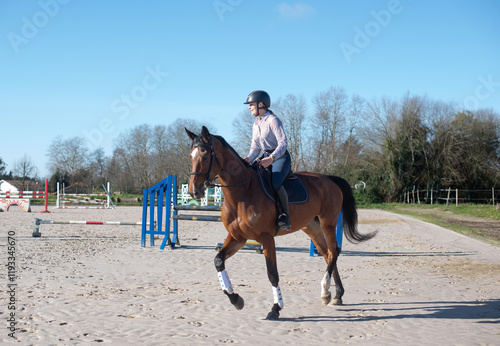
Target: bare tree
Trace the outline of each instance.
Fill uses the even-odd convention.
[[[163,125],[159,125],[154,127],[152,134],[152,151],[153,163],[152,172],[155,182],[159,182],[167,176],[172,169],[172,164],[169,158],[169,149],[168,145],[169,139],[169,135],[165,126]]]
[[[313,153],[315,153],[314,166],[315,171],[326,173],[332,173],[337,165],[338,161],[337,153],[338,147],[345,137],[345,124],[348,98],[343,88],[337,87],[332,87],[326,91],[318,93],[313,99],[314,108],[315,108],[312,119],[312,124],[314,129],[311,139]]]
[[[189,119],[178,119],[167,127],[169,155],[168,159],[171,164],[171,174],[178,175],[178,182],[186,182],[189,180],[191,168],[191,163],[189,157],[192,150],[192,142],[186,134],[185,129],[186,128],[195,133],[201,133],[202,124],[195,120]],[[209,123],[204,125],[209,129],[211,133],[216,133],[215,129]]]
[[[192,142],[186,134],[184,128],[186,127],[195,132],[200,131],[202,126],[199,122],[189,119],[177,119],[167,127],[160,125],[154,127],[144,124],[120,134],[115,143],[115,149],[108,169],[111,175],[116,175],[117,183],[123,192],[132,192],[139,193],[144,189],[152,186],[163,179],[168,175],[177,175],[179,183],[188,180],[191,168],[189,157]]]
[[[64,140],[60,135],[54,139],[49,147],[47,154],[49,158],[49,168],[52,174],[61,173],[67,176],[71,177],[71,181],[75,183],[83,181],[88,175],[89,157],[89,151],[86,145],[85,139],[81,137],[75,137]]]
[[[362,137],[367,145],[383,151],[386,146],[386,139],[395,139],[398,124],[397,121],[397,109],[398,103],[387,98],[383,97],[378,101],[375,99],[367,103],[367,107],[365,113],[365,121],[362,127]]]
[[[34,164],[29,156],[26,154],[14,163],[13,174],[14,176],[19,177],[22,181],[25,190],[29,188],[25,184],[26,180],[32,179],[36,179],[38,174],[38,169]]]
[[[119,148],[114,148],[112,156],[107,167],[107,173],[109,177],[109,181],[114,188],[124,193],[137,192],[141,191],[135,191],[135,186],[133,177],[131,176],[129,167],[125,167],[127,162],[125,159],[126,156],[123,150]]]
[[[148,124],[143,124],[132,129],[124,133],[121,133],[115,142],[115,151],[124,168],[125,172],[133,179],[135,191],[139,191],[147,187],[151,187],[153,183],[152,176],[152,171],[153,161],[151,158],[151,150],[152,146],[151,142],[152,134],[152,129]]]
[[[361,162],[360,154],[363,148],[362,139],[358,136],[361,132],[360,127],[363,115],[365,113],[366,103],[363,98],[357,95],[353,95],[350,99],[346,110],[344,132],[339,146],[338,147],[337,156],[339,157],[338,164],[334,171],[336,175],[339,175],[350,181],[358,180],[357,173]]]
[[[303,96],[298,96],[291,94],[287,94],[283,99],[279,98],[274,104],[277,116],[281,119],[288,139],[288,150],[292,158],[292,170],[296,171],[305,169],[306,167],[303,147],[304,147],[303,141],[305,137],[306,129],[306,102]]]
[[[234,119],[232,123],[234,138],[232,145],[237,152],[242,156],[246,156],[249,151],[251,143],[252,135],[252,128],[255,118],[246,106]]]
[[[103,148],[99,148],[91,153],[90,158],[89,171],[90,169],[92,179],[95,180],[92,182],[100,186],[108,181],[107,169],[109,162],[109,158],[105,154]]]

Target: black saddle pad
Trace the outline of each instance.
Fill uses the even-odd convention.
[[[291,173],[285,180],[283,184],[288,195],[289,204],[302,204],[307,202],[309,197],[308,192],[302,182],[298,177]],[[266,196],[276,203],[275,194],[272,188],[271,180],[271,176],[272,172],[267,169],[259,169],[259,180],[262,188]]]

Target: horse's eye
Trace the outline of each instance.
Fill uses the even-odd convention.
[[[204,161],[208,160],[208,155],[203,155],[202,157],[202,161]]]

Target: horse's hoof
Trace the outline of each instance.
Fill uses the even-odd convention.
[[[270,312],[268,314],[266,318],[266,320],[278,320],[280,315],[279,312],[281,309],[277,303],[275,303],[272,308]]]
[[[244,305],[244,300],[238,294],[234,293],[228,293],[227,290],[222,291],[228,296],[232,305],[238,310],[239,310],[243,309]]]
[[[333,298],[332,305],[343,305],[343,302],[341,298],[335,298],[334,300]]]
[[[329,291],[328,295],[326,295],[321,297],[322,299],[322,304],[325,306],[329,304],[331,300],[331,294]]]
[[[244,302],[243,298],[240,298],[242,297],[238,295],[238,299],[237,299],[236,303],[233,304],[236,309],[238,310],[242,310],[244,306]]]
[[[272,312],[269,312],[266,318],[266,320],[279,320],[279,312],[275,311],[270,311]]]

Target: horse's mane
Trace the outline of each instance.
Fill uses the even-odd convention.
[[[235,156],[238,157],[241,162],[247,167],[255,169],[255,167],[246,162],[236,151],[231,145],[227,143],[227,142],[222,136],[216,135],[211,135],[220,141],[222,143],[223,147],[227,148],[234,153]]]

